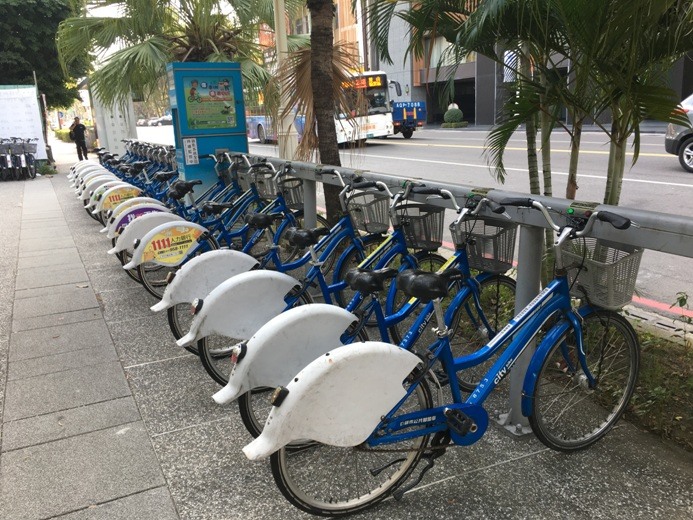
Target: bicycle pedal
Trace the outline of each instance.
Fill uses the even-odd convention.
[[[469,433],[473,433],[477,431],[477,426],[471,418],[459,410],[450,408],[445,410],[444,414],[447,420],[447,427],[453,432],[459,435],[463,436]]]
[[[434,370],[435,375],[441,387],[445,386],[449,384],[449,378],[446,372],[440,369],[436,370]]]

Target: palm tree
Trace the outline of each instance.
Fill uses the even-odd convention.
[[[218,0],[178,0],[175,4],[165,0],[98,0],[93,6],[116,8],[119,16],[84,16],[67,19],[60,25],[57,35],[58,48],[62,63],[66,66],[80,56],[86,49],[90,51],[99,67],[90,75],[90,84],[95,94],[106,104],[123,103],[132,95],[146,97],[156,88],[157,80],[165,75],[166,63],[173,61],[240,61],[244,84],[248,88],[264,86],[270,76],[263,66],[262,50],[256,42],[260,24],[265,23],[272,26],[272,0],[233,0],[229,2]],[[293,9],[300,4],[300,0],[291,0],[289,6]]]

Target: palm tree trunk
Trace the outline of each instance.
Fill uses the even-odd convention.
[[[311,78],[315,113],[317,125],[319,160],[322,164],[341,166],[334,119],[335,104],[333,94],[332,58],[333,54],[333,20],[334,12],[332,0],[307,0],[307,6],[311,14]],[[336,186],[324,184],[325,200],[328,221],[332,222],[336,221],[339,210],[338,194],[340,190]]]
[[[575,200],[577,190],[579,189],[577,182],[577,171],[579,159],[579,152],[581,137],[583,122],[582,118],[574,122],[571,138],[570,151],[570,158],[566,191],[566,199]]]
[[[536,118],[533,116],[527,120],[526,125],[527,156],[528,160],[528,169],[530,189],[531,194],[539,195],[541,192],[538,170],[537,139]]]

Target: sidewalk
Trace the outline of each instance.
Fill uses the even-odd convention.
[[[0,307],[0,402],[3,416],[0,450],[0,518],[8,520],[59,518],[69,520],[265,519],[274,520],[311,518],[290,506],[275,487],[268,464],[247,461],[240,450],[251,439],[241,424],[236,406],[218,407],[210,397],[217,388],[196,358],[175,345],[164,316],[148,311],[155,299],[123,273],[116,259],[106,254],[109,242],[98,230],[101,226],[86,214],[75,197],[64,174],[76,156],[73,145],[53,143],[61,174],[29,181],[0,183],[0,296],[6,304]],[[515,439],[490,425],[488,434],[473,447],[451,449],[401,502],[388,501],[356,518],[383,519],[513,518],[610,519],[650,518],[683,519],[693,518],[693,455],[621,421],[619,427],[587,452],[570,455],[552,452],[531,436]]]

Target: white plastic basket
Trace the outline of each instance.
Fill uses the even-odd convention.
[[[459,222],[458,224],[452,223],[450,227],[451,234],[456,247],[466,249],[470,267],[477,270],[492,273],[499,274],[507,272],[513,265],[517,225],[513,223],[481,218],[476,220]]]
[[[570,241],[562,245],[563,264],[568,270],[568,276],[571,287],[571,295],[580,298],[586,298],[592,304],[606,309],[617,310],[631,302],[634,290],[643,249],[592,238],[586,238]]]

